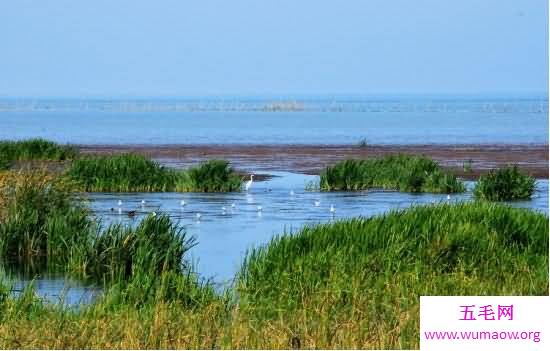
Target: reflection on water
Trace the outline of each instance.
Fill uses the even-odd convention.
[[[247,249],[266,243],[276,234],[295,231],[304,225],[327,222],[348,217],[376,215],[392,209],[403,208],[416,204],[463,201],[472,199],[471,191],[461,194],[454,194],[449,201],[446,194],[415,194],[379,191],[357,192],[307,192],[303,190],[308,182],[316,181],[319,177],[279,172],[277,176],[266,182],[255,182],[249,193],[93,193],[88,196],[89,203],[96,216],[105,225],[116,223],[136,224],[146,215],[152,212],[166,212],[192,235],[196,236],[198,243],[190,252],[191,258],[202,277],[209,278],[222,285],[227,284],[234,276]],[[49,301],[57,301],[61,298],[68,304],[92,301],[99,291],[62,277],[43,276],[35,281],[37,291]],[[512,206],[533,208],[548,214],[548,180],[539,180],[532,201],[516,202]],[[29,279],[22,279],[17,282],[18,288],[28,284]],[[133,218],[126,215],[130,211],[137,211]],[[473,183],[468,181],[467,188],[472,189]],[[329,211],[332,205],[335,210],[334,214]]]

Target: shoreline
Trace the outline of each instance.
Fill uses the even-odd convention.
[[[103,155],[130,152],[141,154],[173,167],[187,167],[202,161],[215,158],[229,160],[236,170],[283,171],[317,175],[327,166],[347,158],[367,158],[378,157],[399,153],[428,156],[440,163],[444,168],[465,179],[474,179],[491,169],[515,163],[523,170],[536,178],[548,178],[548,144],[468,144],[458,145],[454,144],[400,145],[368,145],[364,147],[353,145],[325,145],[279,144],[250,145],[246,144],[212,144],[198,145],[180,144],[146,145],[142,144],[128,145],[119,145],[99,144],[97,145],[76,145],[82,153]],[[462,165],[472,159],[471,172],[465,172]]]

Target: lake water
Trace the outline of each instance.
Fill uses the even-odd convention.
[[[513,98],[475,98],[399,99],[391,98],[287,99],[103,100],[52,100],[0,99],[0,139],[18,139],[42,137],[64,143],[87,144],[323,144],[354,144],[364,138],[371,144],[389,144],[548,143],[548,101],[544,98]],[[338,192],[326,193],[303,191],[306,183],[317,180],[316,176],[275,172],[268,172],[277,176],[268,181],[255,183],[250,193],[207,194],[203,193],[167,193],[89,194],[88,200],[97,217],[105,224],[120,222],[134,225],[144,216],[154,211],[167,213],[199,241],[188,255],[203,278],[211,278],[222,287],[230,282],[248,249],[267,243],[274,235],[296,231],[304,225],[322,223],[353,216],[370,216],[413,205],[447,201],[466,201],[472,198],[471,192],[454,195],[448,200],[445,195],[420,194],[374,191],[355,193]],[[98,293],[98,289],[60,276],[45,275],[33,280],[37,291],[45,300],[73,305],[90,302]],[[529,207],[548,214],[548,180],[539,180],[532,201],[516,202],[513,206]],[[29,276],[15,276],[15,294],[32,281]],[[132,220],[125,213],[130,210],[138,210],[138,215]],[[328,211],[332,204],[337,209],[334,216]],[[119,215],[118,200],[124,201]],[[182,199],[188,204],[184,207],[179,204]],[[195,216],[201,214],[200,222]]]
[[[231,282],[247,250],[269,242],[272,237],[278,234],[294,232],[305,225],[323,223],[354,216],[371,216],[395,209],[405,208],[415,204],[426,204],[442,202],[469,201],[472,196],[471,191],[461,194],[454,194],[449,201],[446,194],[417,194],[379,191],[357,192],[312,192],[304,190],[306,183],[318,180],[318,177],[291,173],[275,172],[276,177],[268,181],[255,183],[249,193],[91,193],[86,196],[89,205],[103,224],[120,223],[135,225],[145,216],[155,211],[168,214],[184,228],[188,234],[196,237],[198,243],[186,257],[191,260],[201,277],[211,279],[221,288]],[[49,301],[62,301],[69,305],[92,301],[98,292],[97,288],[60,277],[44,276],[35,281],[37,292]],[[535,193],[531,201],[513,202],[513,206],[532,208],[548,215],[548,180],[538,180]],[[19,289],[30,281],[27,276],[16,282]],[[137,210],[137,215],[130,219],[126,213],[131,210]],[[337,212],[333,216],[329,210],[332,204]],[[474,182],[467,182],[468,190],[473,188]],[[185,200],[186,205],[182,207],[180,201]],[[123,203],[119,211],[118,200]],[[316,201],[320,201],[319,206],[314,205]],[[140,203],[145,199],[145,207]],[[197,221],[197,213],[202,217]],[[258,205],[263,209],[258,211]]]
[[[20,139],[39,136],[64,143],[91,144],[276,144],[287,143],[310,144],[354,144],[363,138],[373,144],[531,143],[544,144],[548,142],[548,102],[543,98],[479,98],[415,98],[398,99],[386,98],[373,99],[359,98],[284,100],[271,99],[189,100],[27,100],[8,99],[0,100],[0,139]]]

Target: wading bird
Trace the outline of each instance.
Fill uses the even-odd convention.
[[[200,221],[201,217],[202,217],[201,213],[197,213],[196,215],[197,221]]]
[[[141,203],[142,206],[145,206],[146,202],[145,200],[142,200]]]
[[[321,201],[318,200],[314,201],[314,205],[315,207],[319,207],[320,206],[320,202]]]
[[[247,191],[248,192],[253,182],[253,179],[254,175],[252,174],[250,175],[250,179],[245,185],[245,191]]]
[[[330,211],[331,214],[334,215],[336,211],[335,207],[331,204]]]
[[[262,206],[257,206],[257,211],[260,212],[262,211]]]
[[[180,203],[181,207],[184,207],[186,204],[185,200],[181,200]]]
[[[122,200],[118,200],[118,206],[121,207],[122,205]]]

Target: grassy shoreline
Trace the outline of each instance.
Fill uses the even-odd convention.
[[[357,218],[307,227],[294,234],[275,237],[271,242],[248,253],[233,287],[218,295],[191,271],[171,257],[183,257],[185,250],[176,252],[183,242],[177,228],[165,217],[149,217],[143,227],[135,231],[112,227],[93,246],[98,252],[88,256],[86,267],[100,267],[99,277],[108,283],[103,297],[95,303],[75,311],[44,304],[27,292],[20,297],[0,296],[0,347],[9,348],[298,348],[418,348],[419,318],[419,295],[548,295],[548,217],[539,213],[488,202],[420,206],[368,218]]]
[[[419,348],[419,295],[548,295],[548,216],[533,211],[485,201],[417,206],[367,218],[354,218],[306,227],[295,233],[276,236],[268,244],[249,250],[233,285],[217,294],[210,282],[202,280],[187,261],[186,254],[196,241],[164,214],[149,215],[133,228],[115,224],[103,229],[88,216],[88,209],[81,205],[75,191],[79,189],[165,189],[176,187],[206,191],[218,191],[220,185],[240,186],[240,181],[224,161],[216,161],[182,172],[165,168],[143,156],[120,155],[75,159],[67,174],[59,176],[44,172],[0,172],[0,255],[22,270],[39,262],[43,269],[95,282],[105,293],[93,304],[74,309],[44,303],[34,293],[31,285],[18,297],[11,296],[7,283],[0,278],[0,348],[383,348]],[[380,184],[409,191],[444,191],[461,190],[457,179],[444,174],[431,159],[395,156],[389,160],[354,161],[343,169],[344,177],[332,179],[337,185],[354,189]]]

